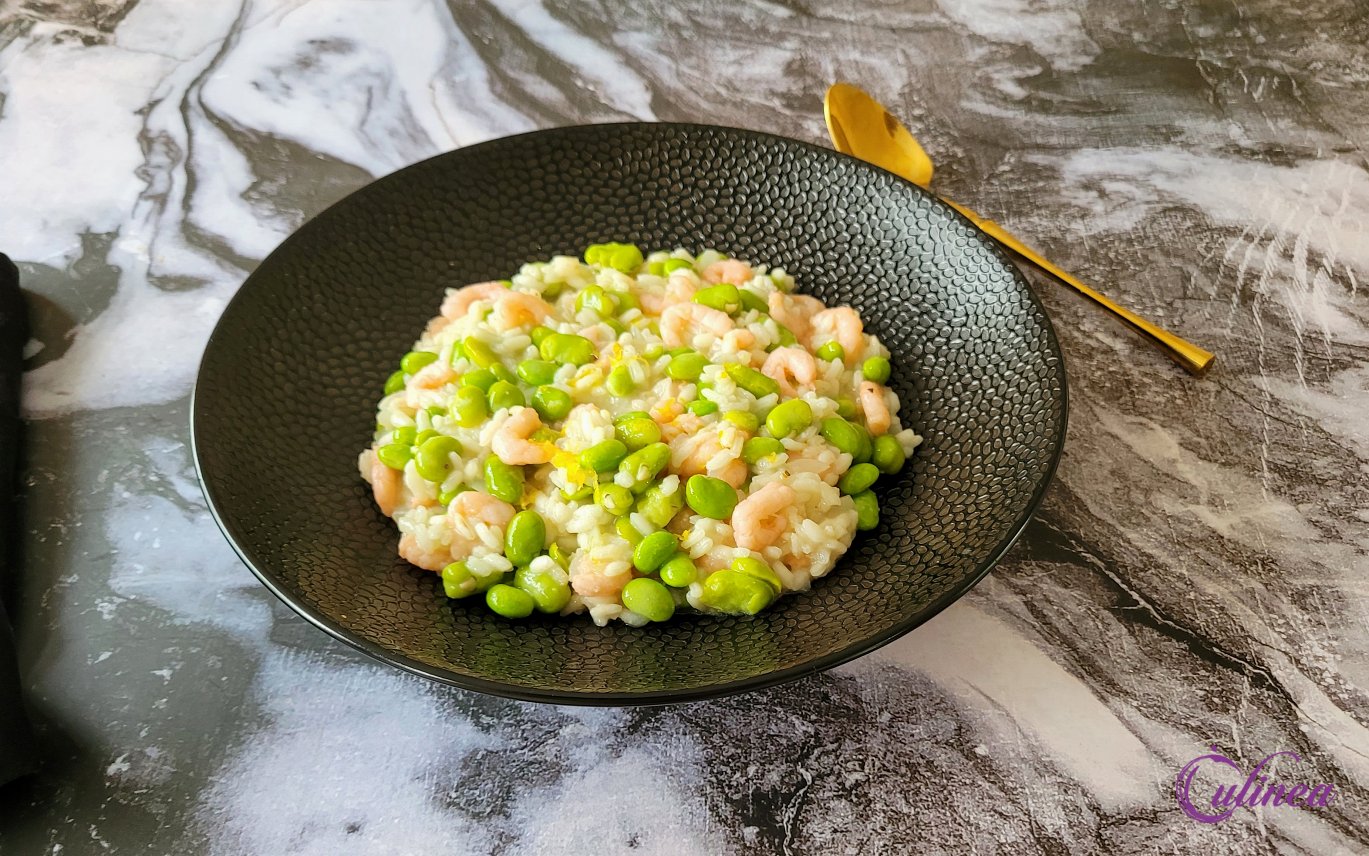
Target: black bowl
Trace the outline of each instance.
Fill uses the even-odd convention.
[[[1022,277],[989,240],[931,195],[873,166],[813,145],[749,131],[683,124],[617,124],[552,129],[476,145],[411,166],[361,189],[305,225],[266,259],[229,304],[206,349],[194,394],[192,428],[196,464],[212,513],[243,560],[272,592],[326,632],[389,663],[448,684],[520,699],[573,704],[641,704],[692,700],[773,685],[840,664],[889,642],[925,621],[971,588],[1019,535],[1048,485],[1062,447],[1066,418],[1066,373],[1051,325]],[[879,529],[863,534],[830,575],[755,618],[682,615],[663,625],[595,627],[586,616],[506,621],[475,602],[446,600],[437,577],[396,558],[396,528],[375,507],[356,470],[357,453],[369,443],[382,383],[437,308],[446,287],[509,276],[525,261],[578,253],[588,244],[612,240],[653,248],[709,248],[789,270],[803,289],[830,304],[852,304],[893,353],[893,386],[903,402],[902,420],[927,438],[903,472],[878,486],[883,518]]]

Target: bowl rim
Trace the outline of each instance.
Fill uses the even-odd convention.
[[[982,243],[1004,263],[1043,319],[1048,351],[1057,358],[1061,380],[1061,416],[1051,459],[1021,516],[975,570],[950,590],[906,620],[834,652],[797,665],[731,681],[697,687],[631,692],[584,692],[527,687],[459,673],[428,664],[358,636],[277,583],[244,549],[239,526],[221,514],[214,490],[205,477],[196,427],[200,387],[208,354],[222,334],[221,320],[240,298],[257,269],[250,272],[223,308],[201,354],[189,405],[189,429],[193,466],[209,513],[235,553],[264,587],[299,615],[331,637],[386,664],[448,686],[526,702],[580,706],[656,706],[708,700],[773,687],[840,666],[887,645],[929,621],[976,586],[1019,539],[1035,515],[1054,478],[1064,449],[1069,420],[1068,369],[1051,318],[1033,288],[1012,258],[992,238],[981,236]],[[263,262],[296,239],[297,235],[329,210],[380,181],[414,170],[457,152],[496,147],[521,138],[579,130],[606,128],[666,127],[689,131],[722,131],[767,142],[779,142],[846,159],[866,168],[883,172],[978,232],[970,220],[930,191],[876,165],[813,143],[763,131],[702,123],[629,121],[556,126],[494,138],[443,152],[375,178],[309,217],[263,258]]]

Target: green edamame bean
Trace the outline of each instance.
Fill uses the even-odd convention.
[[[492,347],[487,343],[475,337],[471,336],[464,339],[462,343],[467,359],[482,368],[488,368],[499,362],[498,356]]]
[[[894,474],[900,471],[904,465],[906,457],[901,445],[894,437],[886,434],[875,438],[872,443],[871,462],[884,474]]]
[[[461,388],[474,388],[486,393],[493,384],[498,380],[493,371],[487,368],[480,368],[467,373],[461,379]]]
[[[524,360],[517,366],[517,376],[531,386],[539,386],[552,383],[558,368],[555,364],[544,360]]]
[[[476,592],[484,594],[492,587],[499,584],[508,582],[510,575],[506,573],[496,572],[483,576],[475,575],[475,582]]]
[[[694,475],[686,481],[685,493],[686,503],[697,513],[708,518],[720,520],[727,519],[732,513],[738,501],[736,490],[728,483],[719,479],[701,475]]]
[[[857,452],[852,456],[855,463],[864,463],[869,461],[871,457],[873,449],[873,443],[872,438],[868,430],[864,425],[858,423],[854,423],[860,436],[861,445]]]
[[[550,302],[555,300],[568,288],[568,284],[561,282],[546,282],[542,292],[542,298],[546,301]]]
[[[783,590],[783,583],[775,571],[767,564],[753,557],[740,557],[733,560],[730,566],[732,570],[763,581],[770,585],[777,595]]]
[[[568,569],[570,561],[570,556],[561,548],[556,543],[552,543],[548,548],[548,555],[563,569]]]
[[[746,432],[754,434],[759,430],[760,424],[760,418],[755,414],[748,411],[733,410],[726,412],[722,415],[722,419],[731,423]]]
[[[830,417],[822,421],[820,428],[821,435],[839,451],[855,456],[861,449],[862,441],[861,431],[859,426],[839,417]]]
[[[697,578],[697,567],[688,554],[681,551],[666,561],[659,569],[659,576],[662,582],[672,587],[679,588],[685,588],[692,584]]]
[[[410,375],[415,374],[426,366],[438,360],[438,354],[425,351],[410,351],[400,360],[400,367],[403,372]]]
[[[661,530],[645,536],[637,544],[633,552],[633,563],[637,570],[648,574],[657,572],[664,563],[679,552],[679,540],[673,533]]]
[[[631,510],[634,499],[632,491],[613,483],[607,483],[599,486],[594,489],[595,502],[610,513],[619,516],[625,515]]]
[[[573,407],[573,401],[570,395],[557,387],[549,386],[541,386],[533,391],[530,403],[544,422],[554,422],[565,418]]]
[[[719,405],[711,400],[700,398],[687,404],[687,409],[692,413],[699,416],[704,416],[715,413],[719,410]]]
[[[857,529],[861,531],[868,531],[877,527],[879,523],[879,507],[877,498],[872,491],[866,491],[852,496],[857,512]]]
[[[668,275],[674,271],[680,269],[687,269],[693,267],[693,262],[689,260],[676,258],[670,258],[663,261],[662,270],[665,275]]]
[[[390,442],[410,446],[414,444],[417,432],[414,426],[402,426],[393,430]]]
[[[505,535],[505,556],[516,566],[526,565],[541,553],[545,545],[546,529],[544,520],[538,512],[531,510],[523,510],[513,516],[506,528]]]
[[[648,262],[648,273],[654,276],[664,276],[664,260],[656,260]]]
[[[616,244],[602,263],[625,274],[633,273],[643,262],[643,254],[638,247],[628,244]]]
[[[608,245],[600,244],[592,244],[586,248],[583,254],[584,263],[592,265],[597,264],[601,264],[605,252],[608,248]]]
[[[624,516],[618,518],[615,522],[615,529],[620,537],[621,537],[630,544],[636,545],[642,540],[643,536],[641,532],[633,525],[629,516]]]
[[[505,463],[494,455],[488,455],[484,465],[485,486],[488,493],[506,502],[515,503],[521,498],[524,489],[525,475],[521,467]]]
[[[593,486],[589,484],[583,484],[570,491],[561,490],[560,494],[565,501],[570,502],[578,502],[586,500],[593,496]]]
[[[837,405],[837,415],[841,418],[847,420],[852,420],[856,418],[858,414],[858,410],[853,399],[846,397],[839,397],[836,399]]]
[[[618,314],[625,313],[630,310],[640,308],[640,303],[637,297],[630,292],[622,291],[609,292],[616,302]]]
[[[658,581],[648,578],[637,578],[627,583],[622,590],[622,598],[624,606],[654,622],[662,622],[671,618],[675,611],[675,601],[667,588]]]
[[[536,605],[532,596],[527,592],[513,586],[501,583],[491,587],[486,593],[486,603],[492,611],[501,616],[513,619],[520,619],[529,616],[533,611]]]
[[[880,470],[872,463],[858,463],[851,467],[838,481],[838,487],[843,494],[854,495],[864,492],[874,485],[880,474]]]
[[[575,309],[576,314],[588,308],[600,318],[608,318],[617,312],[617,301],[599,285],[588,285],[576,296]]]
[[[665,494],[659,485],[654,485],[645,491],[638,503],[638,511],[654,526],[661,528],[665,527],[683,507],[685,503],[684,491],[677,489],[669,495]]]
[[[755,615],[775,600],[775,591],[767,582],[733,570],[720,570],[704,579],[700,602],[708,608],[725,613]]]
[[[653,481],[661,471],[665,469],[671,458],[670,446],[662,442],[656,442],[629,454],[621,460],[618,469],[629,477],[635,485]]]
[[[526,402],[523,392],[515,384],[501,380],[495,382],[490,388],[488,394],[488,402],[491,413],[508,408],[525,406]]]
[[[514,371],[511,370],[501,363],[495,363],[488,368],[496,378],[496,382],[501,381],[517,386],[518,378]]]
[[[635,451],[655,443],[660,442],[662,435],[658,424],[648,416],[640,416],[625,420],[615,420],[615,434],[618,440],[624,444],[629,451]]]
[[[477,587],[475,578],[464,561],[458,561],[447,565],[441,572],[444,591],[447,597],[454,599],[464,598],[476,592]]]
[[[581,366],[593,361],[595,357],[595,348],[593,343],[585,337],[572,334],[552,333],[544,337],[538,348],[541,358],[554,363],[569,363],[577,366]]]
[[[414,442],[414,446],[420,446],[429,439],[438,435],[439,432],[429,429],[417,432]]]
[[[886,357],[869,357],[862,363],[862,374],[866,380],[881,384],[887,382],[891,374],[891,363]]]
[[[783,347],[788,347],[797,344],[797,337],[790,329],[783,325],[777,325],[779,335],[778,346]]]
[[[808,428],[813,423],[813,413],[810,405],[802,399],[790,399],[775,406],[766,417],[766,426],[773,436],[781,438],[796,434]]]
[[[615,469],[627,455],[627,448],[623,443],[615,439],[608,439],[588,448],[581,452],[578,459],[581,466],[597,472],[606,472]]]
[[[773,379],[756,370],[741,364],[731,363],[725,365],[725,371],[739,387],[750,393],[757,398],[778,394],[780,390],[778,383]]]
[[[747,289],[739,289],[742,310],[753,310],[759,312],[768,314],[769,308],[766,299]]]
[[[477,386],[469,386],[458,389],[451,399],[451,413],[459,426],[467,428],[476,427],[484,422],[489,416],[489,409],[486,396]]]
[[[834,341],[829,341],[818,347],[816,351],[817,358],[826,361],[840,361],[844,359],[845,353],[843,346],[839,343]]]
[[[553,333],[551,329],[543,325],[537,325],[530,331],[530,337],[534,346],[539,346],[545,337]]]
[[[624,397],[636,390],[638,385],[632,374],[633,362],[623,362],[613,367],[609,372],[605,381],[605,385],[609,392],[616,397]]]
[[[741,291],[734,285],[725,283],[704,288],[694,295],[693,302],[731,314],[741,308]]]
[[[447,506],[457,495],[472,489],[464,484],[460,484],[448,490],[441,491],[438,495],[438,501],[440,505]]]
[[[384,385],[384,395],[391,395],[404,389],[406,380],[404,372],[401,369],[392,373],[387,379]]]
[[[514,577],[514,586],[531,596],[536,610],[548,614],[558,612],[566,606],[571,598],[572,592],[568,583],[559,579],[550,571],[534,571],[526,566],[517,570]]]
[[[764,458],[784,452],[783,444],[777,439],[766,437],[751,437],[743,443],[742,458],[749,464],[754,465]]]
[[[697,381],[703,370],[709,363],[707,357],[693,350],[673,357],[666,369],[666,375],[675,380],[692,381]]]
[[[375,453],[378,460],[388,468],[396,470],[403,470],[408,461],[413,457],[413,449],[409,444],[392,443],[378,447]]]
[[[430,482],[441,484],[451,472],[454,466],[450,456],[462,452],[462,447],[456,439],[445,435],[438,435],[427,439],[414,450],[415,468],[419,476]]]

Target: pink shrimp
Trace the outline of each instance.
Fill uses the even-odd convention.
[[[362,454],[359,462],[363,475],[372,486],[374,501],[385,516],[392,516],[399,504],[402,485],[402,474],[380,462],[374,451],[367,449]]]
[[[750,281],[754,275],[752,268],[746,263],[736,259],[726,259],[709,264],[702,272],[705,280],[711,283],[728,283],[740,285]]]
[[[693,276],[685,273],[674,273],[669,279],[663,294],[643,293],[639,297],[643,310],[648,314],[659,315],[667,308],[672,305],[690,302],[699,289],[697,282]]]
[[[771,352],[761,368],[761,372],[775,380],[785,395],[796,396],[797,388],[791,380],[801,386],[812,386],[816,380],[817,366],[814,357],[806,350],[796,347],[781,347]]]
[[[440,359],[422,368],[412,376],[409,383],[412,388],[419,389],[435,389],[444,386],[456,377],[455,372],[446,361]]]
[[[770,314],[776,322],[785,326],[801,341],[807,341],[813,316],[824,309],[824,305],[817,299],[804,295],[788,295],[779,291],[773,291],[767,299]]]
[[[709,461],[723,449],[717,430],[711,430],[705,433],[695,433],[688,436],[681,434],[671,440],[681,438],[679,443],[672,443],[672,469],[683,479],[696,475],[707,475],[724,480],[735,488],[740,487],[749,475],[746,463],[736,458],[719,468],[709,468]]]
[[[692,339],[691,328],[700,328],[716,336],[722,336],[735,328],[730,317],[722,311],[694,303],[681,303],[669,306],[661,315],[660,326],[662,339],[668,347],[678,347],[688,344]]]
[[[829,341],[836,341],[843,348],[845,365],[851,365],[862,357],[865,349],[865,338],[863,332],[863,325],[858,314],[851,307],[842,306],[823,310],[813,316],[807,343],[814,350]]]
[[[506,502],[483,492],[471,490],[458,494],[451,502],[449,509],[469,521],[477,522],[504,529],[515,514],[515,508]]]
[[[491,440],[491,450],[504,464],[516,465],[541,464],[550,461],[554,452],[554,447],[552,443],[532,441],[528,438],[543,425],[535,409],[524,407],[515,407],[501,426],[495,431]]]
[[[505,293],[495,299],[492,320],[495,329],[505,331],[518,327],[529,326],[541,323],[552,311],[550,306],[538,296],[524,292],[505,290],[501,288]]]
[[[687,414],[677,412],[666,420],[656,419],[660,427],[663,439],[668,443],[679,437],[696,433],[703,425],[702,419],[693,413]],[[657,411],[653,410],[653,419]]]
[[[723,347],[726,351],[736,353],[750,348],[756,342],[756,338],[749,330],[741,329],[734,329],[723,335],[722,340]]]
[[[865,417],[866,426],[873,436],[879,436],[887,432],[891,425],[891,416],[884,398],[884,387],[871,381],[862,381],[859,388],[859,402]]]
[[[780,482],[771,482],[738,503],[733,513],[731,523],[736,544],[748,550],[760,551],[776,542],[786,529],[786,510],[796,502],[797,495],[793,489]]]
[[[424,549],[419,543],[417,537],[411,533],[403,533],[399,539],[398,552],[401,557],[420,568],[440,573],[445,566],[453,561],[453,557],[450,551],[433,551]]]
[[[583,597],[599,598],[616,597],[621,590],[634,576],[630,569],[614,574],[604,573],[604,562],[589,555],[589,550],[580,550],[573,556],[569,569],[570,584],[573,590]]]
[[[464,317],[472,306],[478,301],[492,302],[501,295],[510,293],[501,282],[489,281],[469,285],[450,291],[441,305],[440,312],[442,317],[453,320]]]

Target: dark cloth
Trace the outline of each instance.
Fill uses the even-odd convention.
[[[16,517],[15,496],[18,485],[19,399],[22,368],[22,352],[29,336],[23,297],[19,285],[18,270],[7,256],[0,254],[0,786],[29,772],[35,767],[34,740],[22,700],[13,635],[3,596],[13,591],[17,570],[15,566],[19,528]]]

